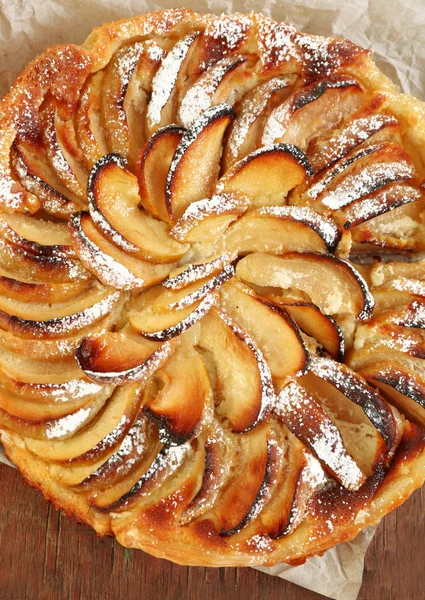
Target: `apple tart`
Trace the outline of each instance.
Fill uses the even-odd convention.
[[[270,565],[280,561],[296,564],[356,535],[407,499],[425,481],[425,261],[420,257],[425,249],[425,108],[418,100],[403,94],[375,67],[369,52],[347,41],[302,34],[288,23],[277,23],[257,13],[213,16],[175,9],[111,23],[96,29],[81,47],[63,44],[49,49],[29,65],[2,101],[0,129],[0,437],[7,453],[28,482],[69,515],[92,526],[101,535],[115,535],[121,544],[187,565]]]

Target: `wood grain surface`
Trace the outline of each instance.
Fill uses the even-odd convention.
[[[22,482],[19,472],[0,464],[0,494],[2,506],[0,516],[0,600],[238,600],[319,600],[323,597],[250,568],[187,568],[153,558],[141,552],[124,549],[112,539],[99,539],[91,529],[72,521],[46,503],[40,494]],[[367,553],[364,581],[359,600],[425,600],[425,522],[422,515],[425,505],[425,489],[419,491],[403,506],[384,519]]]

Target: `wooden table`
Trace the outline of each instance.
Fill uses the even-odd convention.
[[[124,549],[112,539],[99,539],[90,528],[75,523],[47,504],[39,493],[23,483],[19,474],[9,467],[0,464],[0,494],[2,505],[0,520],[0,600],[239,600],[319,600],[323,597],[253,569],[229,568],[213,569],[183,567],[153,558],[141,552]],[[425,523],[423,516],[425,489],[416,493],[406,504],[383,521],[367,553],[364,581],[359,600],[425,600]]]

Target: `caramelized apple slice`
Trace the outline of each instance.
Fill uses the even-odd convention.
[[[244,91],[256,83],[258,79],[253,68],[255,62],[247,56],[239,55],[230,55],[223,58],[208,68],[189,88],[181,101],[179,111],[179,121],[187,128],[209,108],[220,103],[228,103],[233,105],[242,96]]]
[[[275,410],[277,414],[292,433],[304,443],[317,457],[325,467],[344,487],[350,490],[357,490],[364,482],[366,477],[347,450],[340,432],[318,401],[296,382],[290,382],[279,394]]]
[[[161,64],[152,81],[152,89],[150,98],[147,109],[147,126],[150,134],[160,127],[174,121],[175,107],[175,101],[178,96],[182,83],[185,79],[185,73],[190,63],[191,57],[196,46],[196,41],[198,37],[198,33],[192,33],[179,40],[163,59]]]
[[[76,112],[75,121],[76,137],[88,166],[90,168],[104,155],[108,152],[106,137],[100,123],[100,118],[101,112],[100,108],[102,93],[102,82],[105,71],[101,70],[91,75],[90,75],[85,84],[80,95],[79,105]]]
[[[335,360],[342,361],[344,356],[345,346],[343,334],[339,326],[331,316],[323,314],[315,304],[308,302],[285,296],[268,295],[268,299],[274,303],[284,308],[294,320],[300,330],[318,341],[329,353]]]
[[[106,155],[96,163],[89,176],[88,191],[89,210],[94,223],[100,228],[111,241],[125,251],[129,252],[146,261],[160,263],[170,263],[182,257],[188,248],[169,237],[167,225],[158,221],[147,213],[139,209],[140,201],[138,190],[137,178],[125,168],[122,157],[115,155]]]
[[[215,294],[209,294],[201,300],[180,309],[168,310],[148,306],[144,309],[140,310],[132,310],[129,314],[129,321],[132,327],[144,337],[150,340],[157,341],[161,341],[170,339],[179,335],[196,323],[205,316],[216,301]]]
[[[53,304],[57,302],[65,301],[76,296],[80,293],[87,290],[92,284],[92,280],[88,279],[84,279],[78,282],[72,282],[59,284],[49,283],[29,283],[8,277],[0,270],[0,310],[8,312],[7,306],[14,300],[29,303],[44,303]]]
[[[375,141],[378,136],[382,139],[395,139],[399,134],[399,125],[397,119],[387,111],[381,110],[385,100],[384,94],[376,94],[367,105],[351,115],[338,127],[328,134],[313,141],[309,147],[308,156],[316,173],[323,170],[353,150],[358,146]]]
[[[294,76],[283,76],[273,78],[259,85],[243,97],[238,108],[237,116],[231,128],[224,154],[225,171],[229,169],[236,161],[256,150],[260,145],[263,124],[269,113],[287,97],[291,91],[295,80]]]
[[[284,142],[294,144],[303,150],[306,150],[311,139],[333,128],[346,117],[359,108],[364,103],[364,95],[361,87],[357,81],[347,76],[332,76],[297,90],[282,104],[272,111],[265,124],[261,144],[266,145],[278,142]]]
[[[237,255],[227,252],[208,262],[194,263],[181,267],[176,268],[162,284],[165,287],[170,290],[179,290],[183,288],[187,288],[190,284],[206,278],[210,276],[216,276],[222,271],[224,267],[228,267],[232,261],[236,259]]]
[[[217,399],[220,403],[217,408],[218,413],[228,419],[234,432],[242,433],[253,428],[265,418],[269,411],[275,397],[270,370],[261,352],[253,340],[227,316],[223,313],[214,309],[201,321],[201,333],[199,345],[210,353],[213,359],[216,375],[215,387],[218,395]]]
[[[400,439],[400,419],[398,413],[372,388],[366,384],[363,378],[346,366],[326,358],[314,357],[311,363],[311,375],[305,376],[312,380],[310,390],[321,391],[321,384],[317,381],[317,377],[326,382],[354,404],[359,406],[365,415],[382,437],[386,448],[386,455],[392,455]],[[341,404],[341,400],[334,396],[331,388],[325,385],[319,397],[325,402],[331,403],[333,410],[338,410],[338,405],[345,412]],[[346,416],[354,415],[354,410],[351,405]]]
[[[98,396],[102,395],[104,390],[109,390],[112,394],[113,388],[110,386],[103,386],[89,381],[84,378],[80,378],[67,381],[61,384],[33,383],[29,383],[8,377],[4,373],[0,373],[0,381],[2,386],[8,391],[22,400],[30,402],[41,407],[52,403],[70,405],[78,398],[85,404],[93,400]]]
[[[100,122],[104,132],[109,152],[118,153],[128,158],[130,143],[130,134],[124,106],[124,99],[131,76],[138,63],[140,56],[145,50],[145,42],[136,42],[119,49],[103,71],[103,75],[100,108]]]
[[[168,264],[156,265],[140,260],[133,256],[127,254],[105,238],[95,227],[88,213],[76,213],[71,219],[69,223],[71,233],[80,259],[85,266],[105,285],[124,290],[131,289],[142,289],[160,281],[168,275],[173,266]]]
[[[234,111],[229,105],[221,104],[206,110],[185,133],[175,152],[166,180],[166,200],[169,212],[174,222],[180,217],[191,203],[210,196],[214,189],[219,171],[223,137],[226,129],[234,117]]]
[[[72,246],[72,241],[66,223],[49,221],[17,213],[10,214],[2,214],[0,218],[0,235],[9,243],[19,247],[25,251],[36,255],[51,256],[55,256],[63,258],[75,256]]]
[[[220,292],[220,304],[223,309],[232,319],[252,336],[264,356],[274,378],[281,382],[294,375],[303,373],[308,367],[309,357],[301,337],[294,323],[286,311],[271,303],[264,298],[257,296],[250,289],[239,282],[234,281],[224,286]],[[275,332],[271,337],[270,332]]]
[[[246,211],[250,204],[250,200],[248,197],[235,194],[218,194],[211,197],[194,202],[190,204],[171,230],[170,235],[180,242],[194,242],[213,243],[219,239],[230,223],[234,221],[242,214]]]
[[[80,429],[75,428],[72,418],[66,421],[66,416],[61,428],[47,430],[46,439],[41,441],[30,437],[23,438],[27,449],[43,459],[55,462],[68,461],[90,451],[98,444],[118,425],[124,414],[133,409],[135,403],[139,402],[138,387],[133,384],[127,384],[116,389],[104,406],[96,415],[91,417],[90,423]],[[67,438],[62,440],[64,430],[67,434],[71,432]]]
[[[414,262],[402,262],[392,261],[377,263],[371,266],[369,275],[372,285],[383,290],[392,290],[392,294],[403,293],[403,298],[407,294],[411,294],[421,296],[425,296],[425,260],[421,260]]]
[[[212,411],[212,390],[207,371],[201,357],[193,348],[180,346],[148,383],[144,397],[145,411],[154,421],[158,423],[160,439],[165,445],[180,445],[195,436],[201,426],[206,411]]]
[[[374,301],[365,281],[352,265],[331,255],[305,254],[290,253],[280,257],[261,253],[254,253],[240,260],[236,269],[237,276],[249,283],[264,287],[270,287],[284,289],[295,289],[305,293],[325,314],[334,314],[353,313],[358,319],[368,319],[373,309]]]
[[[109,332],[94,336],[86,337],[77,349],[75,355],[79,366],[93,382],[119,384],[135,381],[144,381],[163,365],[174,350],[174,346],[171,342],[158,343],[147,340],[133,333],[127,331],[122,333],[114,332]]]
[[[262,496],[261,491],[268,474],[269,461],[268,426],[264,424],[251,432],[239,437],[238,444],[235,449],[238,467],[234,474],[220,495],[212,510],[221,536],[231,536],[238,532],[256,516],[264,503],[266,498]]]
[[[325,253],[334,251],[341,237],[341,234],[335,222],[328,218],[321,216],[307,207],[268,206],[249,211],[226,230],[222,243],[227,251],[242,254],[253,252],[267,252],[281,254],[291,251]]]
[[[363,376],[370,384],[378,388],[384,396],[404,414],[410,420],[423,426],[425,423],[425,381],[421,375],[407,365],[394,360],[384,360],[380,362],[373,363],[359,370],[359,374]]]
[[[307,177],[312,175],[313,171],[304,153],[298,148],[290,144],[273,144],[258,149],[235,164],[217,183],[216,191],[222,193],[236,192],[249,197],[257,205],[282,204],[289,191],[295,187],[304,183]],[[263,184],[267,180],[267,187]]]
[[[140,198],[142,206],[155,217],[167,222],[170,220],[169,208],[167,204],[165,195],[166,181],[172,159],[186,129],[173,125],[168,125],[156,131],[146,143],[141,152],[140,157],[136,164],[136,174],[138,179]]]

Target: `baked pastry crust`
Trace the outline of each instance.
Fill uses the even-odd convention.
[[[27,481],[68,514],[92,526],[101,535],[115,535],[120,543],[186,565],[226,566],[296,564],[358,534],[406,500],[425,480],[425,386],[422,382],[424,287],[424,263],[400,261],[424,251],[425,105],[398,90],[374,65],[370,53],[345,40],[313,37],[255,13],[216,17],[178,8],[115,22],[96,28],[82,46],[60,45],[49,49],[29,65],[2,101],[0,128],[0,435],[6,451]],[[386,259],[383,264],[371,260],[377,253]]]

